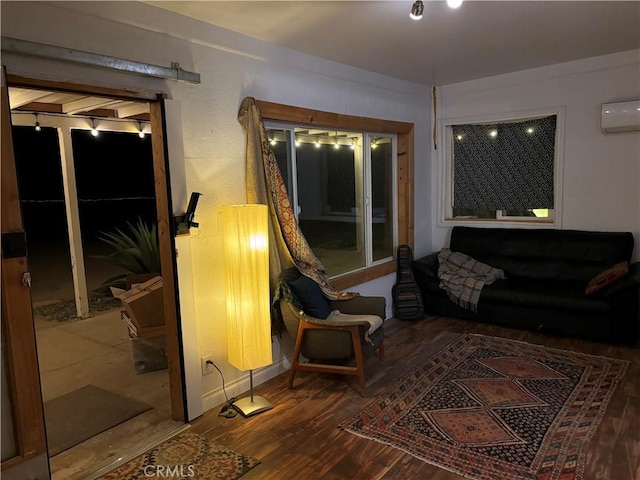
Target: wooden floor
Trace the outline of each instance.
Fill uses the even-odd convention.
[[[268,479],[291,480],[343,480],[401,479],[457,480],[463,478],[428,464],[392,447],[339,430],[338,425],[358,412],[424,358],[429,356],[434,347],[429,348],[429,342],[443,342],[453,333],[475,333],[509,338],[551,347],[628,360],[632,362],[608,407],[607,413],[589,447],[585,480],[640,480],[640,350],[636,347],[602,344],[441,317],[428,317],[418,322],[407,322],[391,319],[385,323],[385,360],[381,363],[377,357],[369,358],[366,365],[367,381],[366,397],[362,398],[356,391],[354,378],[307,372],[298,373],[293,391],[287,388],[287,375],[281,375],[257,387],[255,392],[272,402],[274,409],[250,418],[236,417],[228,420],[217,415],[220,408],[210,410],[194,422],[191,431],[201,433],[211,440],[261,460],[261,464],[243,476],[242,480]]]

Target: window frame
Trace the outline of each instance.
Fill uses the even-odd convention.
[[[560,106],[491,114],[438,119],[438,134],[440,148],[437,154],[438,202],[438,218],[437,223],[439,227],[450,227],[458,225],[479,225],[490,227],[511,226],[528,227],[561,227],[564,148],[564,141],[565,133],[564,129],[565,107]],[[557,117],[556,129],[554,163],[554,208],[550,213],[549,217],[545,218],[504,215],[503,210],[496,210],[496,218],[487,219],[477,218],[454,218],[452,205],[453,181],[453,144],[452,125],[479,123],[477,124],[521,121],[552,115]]]
[[[355,160],[356,164],[362,163],[355,171],[361,170],[360,176],[356,172],[356,177],[361,177],[362,183],[362,192],[364,231],[364,259],[365,265],[352,270],[329,277],[331,281],[361,270],[379,265],[395,259],[395,251],[397,247],[398,227],[397,217],[398,213],[397,184],[397,134],[342,129],[362,136],[362,144],[360,151]],[[393,195],[391,204],[392,232],[392,251],[390,255],[374,261],[373,254],[373,205],[371,152],[373,139],[388,138],[391,142],[392,169],[390,181]],[[288,148],[288,159],[292,159],[288,165],[287,188],[293,209],[295,218],[298,223],[300,214],[298,194],[299,186],[297,181],[298,161],[295,143],[295,128],[310,126],[297,123],[288,123],[277,121],[265,120],[264,124],[267,131],[274,130],[284,130]],[[318,125],[312,125],[316,129],[324,128]]]
[[[413,133],[414,127],[413,123],[386,120],[327,112],[257,100],[262,119],[272,125],[279,123],[294,126],[313,126],[332,130],[337,129],[366,132],[373,134],[396,135],[396,144],[394,177],[394,189],[396,193],[394,200],[396,216],[394,220],[395,240],[393,258],[375,262],[370,266],[330,279],[331,284],[336,288],[341,290],[385,276],[396,271],[395,252],[397,245],[406,244],[413,247],[414,212],[413,177]]]

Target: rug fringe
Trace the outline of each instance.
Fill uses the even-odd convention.
[[[410,451],[392,444],[393,443],[388,442],[372,437],[367,436],[348,428],[340,426],[340,430],[348,432],[357,436],[368,440],[372,440],[380,444],[388,446],[401,451],[429,464],[471,480],[476,480],[476,477],[472,476],[468,476],[465,472],[460,471],[446,465],[438,463],[429,459],[416,454]],[[509,480],[508,476],[503,478]]]
[[[621,359],[586,353],[578,351],[549,347],[540,344],[528,342],[521,340],[517,340],[506,337],[497,337],[489,335],[480,334],[474,333],[466,333],[462,334],[475,337],[480,337],[490,339],[507,340],[507,341],[521,344],[529,346],[537,347],[552,351],[565,353],[566,355],[567,352],[579,355],[583,355],[589,357],[617,361],[625,363],[628,365],[632,362],[627,360]]]

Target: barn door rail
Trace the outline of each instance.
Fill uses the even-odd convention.
[[[73,49],[61,47],[2,36],[1,41],[1,49],[3,53],[13,53],[88,65],[140,75],[173,80],[196,84],[200,84],[200,74],[184,70],[180,66],[178,62],[172,62],[170,67],[165,67],[109,56]]]

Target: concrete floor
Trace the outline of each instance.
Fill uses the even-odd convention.
[[[183,425],[170,419],[169,380],[166,369],[136,375],[132,355],[132,348],[127,329],[120,317],[120,308],[96,314],[90,318],[62,322],[36,318],[36,332],[43,401],[51,400],[86,385],[91,384],[120,395],[136,399],[150,405],[152,409],[120,425],[50,459],[52,478],[68,480],[92,477],[89,472],[103,465],[111,463],[133,452],[148,449],[155,440],[160,440]]]
[[[96,478],[100,474],[162,442],[184,427],[183,423],[170,420],[169,378],[167,369],[136,374],[132,353],[132,345],[127,328],[120,317],[120,307],[102,312],[90,312],[91,318],[60,321],[44,318],[38,314],[34,316],[43,401],[45,402],[90,384],[120,395],[136,399],[150,405],[152,409],[51,458],[50,467],[53,480],[82,480]],[[68,243],[48,242],[29,244],[29,266],[33,281],[31,292],[33,308],[75,298],[74,292]],[[102,242],[86,242],[84,251],[87,285],[90,292],[111,276],[123,272],[120,268],[100,256],[110,252]]]
[[[90,318],[64,322],[36,319],[36,332],[43,399],[45,402],[88,384],[94,385],[124,396],[137,399],[169,415],[169,393],[168,374],[166,369],[136,375],[132,355],[132,344],[125,325],[120,318],[120,308],[108,311],[99,313]]]

